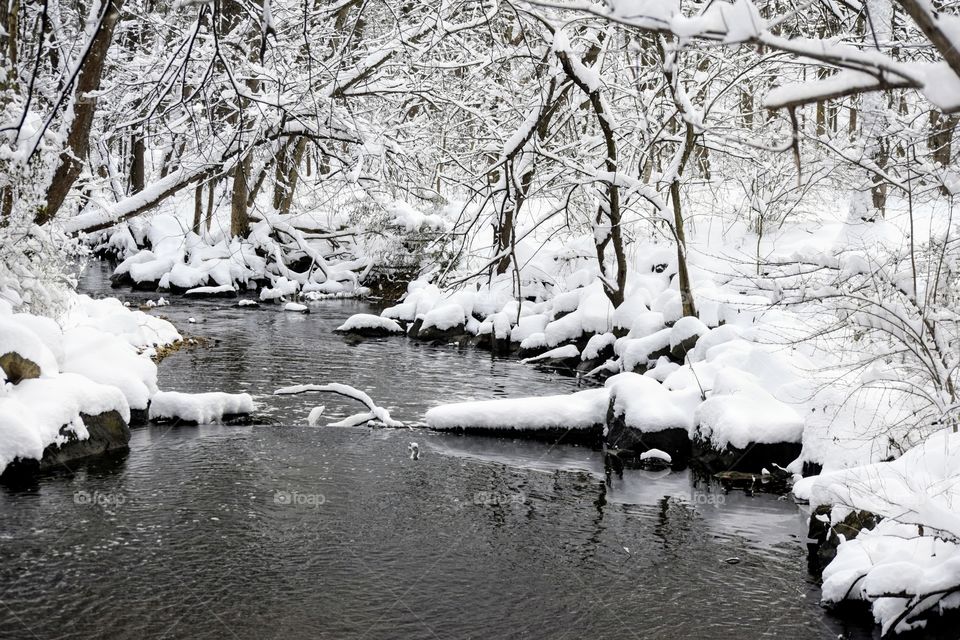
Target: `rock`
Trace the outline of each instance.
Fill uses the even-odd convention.
[[[113,451],[127,450],[130,437],[130,429],[120,414],[114,410],[95,415],[80,414],[89,434],[86,440],[80,440],[63,426],[60,433],[68,439],[62,444],[51,444],[45,448],[41,459],[18,459],[9,464],[0,476],[4,480],[25,478],[79,460]]]
[[[660,450],[668,454],[674,463],[683,464],[691,457],[691,445],[687,429],[683,428],[671,428],[654,432],[644,432],[626,424],[624,416],[613,416],[612,403],[608,413],[608,432],[606,438],[607,445],[616,449],[632,451],[637,457],[641,453],[654,449]]]
[[[31,360],[23,357],[16,352],[8,352],[0,356],[0,367],[4,372],[8,381],[15,384],[27,379],[39,378],[41,374],[41,370],[39,365]]]
[[[231,286],[201,286],[188,289],[182,293],[190,297],[219,298],[227,299],[238,298],[238,291]]]
[[[836,557],[837,549],[841,541],[840,534],[846,541],[856,538],[861,531],[873,529],[881,518],[870,512],[864,511],[852,511],[840,522],[831,525],[830,518],[832,507],[828,505],[820,505],[812,512],[809,520],[808,537],[808,566],[811,573],[818,576],[822,573],[823,569]]]
[[[131,286],[132,290],[150,292],[157,291],[159,287],[159,280],[144,280],[140,281],[131,281]]]
[[[366,338],[373,337],[385,337],[393,335],[404,335],[404,327],[396,321],[371,314],[355,314],[335,329],[334,333],[350,336]]]
[[[512,342],[509,337],[501,338],[495,338],[492,332],[477,336],[476,345],[478,348],[491,351],[494,355],[507,356],[517,347],[517,343]]]
[[[664,451],[658,449],[652,448],[640,454],[639,459],[639,466],[645,469],[658,471],[671,468],[672,464],[672,457]]]
[[[310,309],[305,305],[299,303],[293,302],[287,302],[282,309],[286,312],[306,314],[310,314]]]
[[[129,426],[143,426],[147,424],[149,420],[148,415],[148,409],[136,409],[130,408],[130,417]]]
[[[751,487],[755,484],[761,482],[761,475],[738,471],[724,471],[713,475],[713,478],[721,482],[724,486],[739,487]]]
[[[565,345],[551,350],[540,355],[527,359],[522,360],[523,363],[556,370],[558,373],[570,375],[574,375],[580,362],[580,353],[575,345]]]
[[[124,273],[115,273],[110,276],[111,288],[120,288],[126,286],[133,286],[133,281],[128,271]]]
[[[804,461],[803,464],[801,473],[802,477],[808,477],[822,474],[822,464],[817,463],[809,461]]]
[[[670,359],[679,363],[683,363],[687,353],[693,351],[700,336],[695,334],[694,336],[690,336],[680,341],[670,349]]]
[[[692,351],[700,337],[708,332],[709,328],[697,318],[693,316],[685,316],[678,320],[671,329],[670,334],[670,358],[676,362],[683,363],[688,352]]]
[[[407,328],[407,333],[408,337],[416,339],[419,338],[419,334],[423,323],[422,317],[420,317],[415,319],[413,323]]]
[[[422,323],[414,337],[411,331],[411,336],[423,341],[450,342],[460,340],[466,336],[465,323],[461,323],[450,328],[441,330],[434,326],[423,328]]]
[[[571,429],[560,427],[554,428],[525,430],[479,427],[459,427],[439,429],[441,431],[454,434],[473,435],[505,439],[526,440],[542,442],[553,444],[574,444],[594,447],[598,446],[602,438],[603,425],[595,425],[588,429]]]
[[[692,442],[692,457],[710,473],[718,473],[728,471],[740,471],[758,473],[765,468],[770,468],[774,465],[785,467],[800,455],[801,443],[782,442],[778,443],[752,443],[744,449],[729,447],[719,451],[713,448],[711,444],[698,437]]]
[[[378,327],[357,327],[347,330],[335,329],[333,333],[354,337],[371,338],[386,337],[394,335],[398,335],[398,333],[387,328],[382,326]]]

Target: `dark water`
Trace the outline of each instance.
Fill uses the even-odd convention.
[[[336,395],[271,397],[273,389],[296,382],[344,382],[366,390],[399,419],[418,423],[429,406],[451,400],[572,391],[576,383],[477,351],[424,345],[397,339],[351,344],[330,332],[344,317],[369,307],[353,300],[316,303],[310,316],[236,307],[230,302],[189,302],[172,295],[173,305],[160,309],[186,331],[219,339],[212,347],[174,354],[161,365],[161,387],[170,390],[251,392],[274,425],[246,427],[214,426],[135,429],[128,454],[46,477],[27,489],[0,488],[0,637],[5,638],[650,638],[870,638],[876,634],[871,625],[834,620],[818,606],[819,593],[805,571],[804,516],[792,502],[765,495],[751,497],[695,482],[687,473],[652,474],[633,470],[606,483],[599,454],[584,448],[435,434],[423,431],[305,427],[308,410],[321,402],[332,420],[361,408]],[[93,264],[85,279],[86,290],[105,295],[104,266]],[[409,441],[419,442],[423,456],[414,462],[406,453]],[[119,292],[133,302],[158,296]]]

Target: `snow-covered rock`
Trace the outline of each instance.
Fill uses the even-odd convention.
[[[427,425],[433,429],[472,432],[476,433],[489,432],[508,434],[512,432],[542,432],[557,436],[568,430],[586,432],[597,429],[604,423],[609,397],[607,389],[591,389],[572,394],[542,397],[463,402],[443,405],[430,409],[426,415]]]
[[[255,407],[252,397],[247,393],[233,394],[218,392],[197,393],[167,392],[160,391],[152,397],[149,409],[150,420],[173,421],[201,424],[219,423],[232,417],[248,415],[253,412]]]
[[[404,333],[404,329],[397,322],[392,319],[371,314],[356,314],[351,316],[333,331],[339,333],[349,333],[366,336],[375,336],[398,335]]]

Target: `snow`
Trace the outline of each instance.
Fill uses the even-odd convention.
[[[725,368],[718,371],[714,380],[712,394],[696,409],[697,436],[708,441],[717,449],[728,447],[744,449],[754,443],[800,442],[803,433],[804,421],[793,408],[778,400],[763,388],[753,375],[736,369]]]
[[[309,312],[309,308],[305,305],[298,303],[293,302],[289,302],[284,305],[283,310],[288,312],[292,312],[303,313]]]
[[[425,214],[415,209],[407,203],[400,201],[395,201],[386,207],[387,211],[393,216],[391,222],[393,224],[401,227],[407,232],[411,232],[424,230],[443,231],[447,229],[447,222],[442,216],[435,214]]]
[[[153,396],[149,409],[149,417],[153,420],[161,419],[178,420],[200,424],[221,423],[226,415],[244,415],[252,413],[255,407],[252,397],[247,393],[233,394],[220,392],[190,393],[167,391],[160,391]]]
[[[520,343],[529,337],[535,334],[542,334],[548,323],[548,317],[544,314],[532,314],[520,318],[519,322],[509,331],[511,341]],[[496,331],[497,335],[501,335],[506,332],[510,325],[510,319],[505,315],[502,316],[497,313],[497,319],[502,319],[505,324],[496,326],[497,328],[504,327],[500,331]]]
[[[24,321],[17,321],[12,317],[0,316],[0,356],[13,352],[35,363],[40,367],[41,375],[52,375],[58,371],[57,359],[52,351],[36,333],[23,325]]]
[[[280,299],[284,297],[294,295],[299,289],[299,285],[296,281],[290,280],[285,277],[279,277],[273,281],[273,286],[261,289],[259,296],[261,301],[267,301]]]
[[[521,360],[523,364],[529,364],[554,359],[579,359],[581,354],[575,345],[566,345],[564,346],[549,350],[539,355]]]
[[[156,347],[180,340],[180,335],[169,322],[129,308],[115,298],[93,299],[85,295],[71,294],[64,315],[59,321],[28,313],[0,314],[0,351],[13,350],[41,365],[41,378],[0,385],[0,470],[16,457],[39,458],[46,446],[63,441],[60,430],[63,426],[81,440],[89,436],[79,414],[94,415],[115,410],[126,420],[130,420],[130,409],[144,409],[157,392],[157,368],[147,355]]]
[[[329,426],[354,426],[374,420],[382,422],[385,426],[397,428],[404,427],[403,423],[392,418],[389,411],[385,408],[377,405],[367,393],[348,385],[340,383],[329,383],[324,385],[308,384],[293,385],[275,390],[273,395],[289,395],[307,392],[327,392],[339,394],[353,399],[365,405],[370,410],[365,413],[356,414]]]
[[[684,342],[692,338],[700,336],[708,332],[709,330],[706,325],[697,318],[692,316],[685,316],[676,322],[670,331],[669,342],[671,350],[675,350]]]
[[[671,391],[661,384],[650,378],[631,372],[626,372],[610,377],[604,385],[609,391],[612,402],[612,411],[615,418],[622,417],[627,426],[642,432],[652,433],[672,429],[682,429],[689,432],[693,425],[693,409],[699,401],[699,396],[691,390],[681,391]]]
[[[864,510],[905,523],[920,524],[943,531],[960,539],[960,434],[944,430],[928,438],[893,461],[868,464],[821,474],[809,487],[809,499],[812,505],[826,504],[841,505],[851,509]]]
[[[157,366],[148,358],[142,357],[132,345],[116,336],[100,331],[88,326],[80,326],[64,331],[64,358],[63,371],[82,375],[91,380],[117,388],[121,391],[132,409],[146,409],[150,399],[157,391]]]
[[[424,314],[421,330],[431,328],[435,328],[441,331],[449,330],[464,324],[466,314],[464,309],[460,304],[454,303],[449,303],[437,307]]]
[[[672,329],[665,328],[643,338],[628,338],[622,344],[620,351],[622,370],[631,371],[639,367],[646,367],[653,355],[670,348]]]
[[[953,539],[943,539],[931,535],[921,536],[915,526],[908,526],[893,520],[883,520],[872,530],[861,532],[856,539],[840,543],[836,557],[823,572],[822,601],[826,604],[835,605],[847,600],[863,601],[868,603],[884,634],[894,629],[898,633],[923,627],[923,621],[901,616],[914,607],[915,614],[930,610],[936,613],[960,608],[960,600],[954,595],[960,586],[960,545]]]
[[[604,424],[609,395],[606,389],[591,389],[567,395],[464,402],[442,405],[430,409],[426,414],[426,422],[430,428],[440,430],[477,429],[532,431],[555,429],[585,430]]]
[[[236,291],[235,287],[231,284],[223,284],[225,285],[211,286],[203,286],[191,288],[185,291],[185,295],[215,295],[225,293],[235,293]],[[246,302],[253,302],[251,301],[243,301]]]
[[[650,449],[640,454],[640,460],[660,460],[667,463],[672,463],[672,457],[667,453],[658,449]]]
[[[308,426],[317,426],[319,423],[325,410],[325,406],[323,405],[312,408],[307,419]]]
[[[339,332],[348,332],[367,329],[378,329],[393,333],[403,334],[403,328],[394,320],[387,318],[370,314],[356,314],[351,316],[335,330]]]
[[[583,319],[579,309],[549,323],[545,328],[543,333],[545,346],[555,347],[561,344],[575,340],[584,334]]]
[[[612,347],[616,341],[616,336],[612,333],[601,333],[591,336],[583,350],[581,357],[583,361],[592,360],[598,358],[601,352],[608,347]]]
[[[67,437],[60,435],[61,427],[66,427],[79,439],[85,439],[89,436],[79,414],[94,415],[116,410],[124,420],[129,420],[129,408],[123,395],[118,388],[96,383],[81,375],[70,373],[63,373],[37,379],[26,380],[0,393],[0,470],[17,458],[39,459],[48,445],[64,443]]]

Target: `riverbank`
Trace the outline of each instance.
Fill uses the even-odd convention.
[[[589,512],[624,521],[617,526],[621,558],[648,558],[611,575],[598,563],[609,551],[595,548],[577,575],[607,594],[611,584],[624,585],[608,597],[617,602],[645,603],[644,623],[652,629],[685,628],[701,637],[719,637],[750,624],[744,612],[766,610],[766,619],[799,624],[801,637],[871,637],[870,625],[822,616],[816,584],[807,583],[804,559],[805,516],[790,503],[749,490],[754,498],[684,471],[613,468],[589,449],[492,439],[386,430],[346,430],[356,435],[328,441],[325,431],[290,425],[304,424],[314,401],[308,397],[266,397],[282,385],[338,380],[366,390],[396,416],[420,428],[427,425],[422,418],[439,397],[447,401],[577,392],[578,380],[471,347],[396,338],[358,340],[333,334],[347,316],[374,310],[364,302],[337,299],[314,305],[310,315],[284,313],[279,307],[244,308],[224,299],[196,300],[174,295],[160,312],[194,332],[222,337],[205,348],[170,353],[159,371],[158,386],[174,391],[248,393],[261,404],[260,417],[287,427],[215,427],[134,429],[130,453],[103,472],[93,463],[94,484],[71,485],[95,497],[123,495],[129,510],[134,499],[143,500],[129,516],[143,518],[157,499],[110,483],[132,465],[138,475],[163,474],[156,464],[174,472],[168,480],[150,479],[176,504],[207,503],[172,487],[211,468],[225,474],[213,500],[230,507],[193,507],[195,523],[182,534],[213,535],[224,520],[256,512],[255,534],[284,543],[330,544],[328,537],[282,531],[292,523],[269,508],[278,492],[308,496],[326,492],[329,482],[337,482],[338,517],[347,517],[350,491],[365,493],[372,478],[389,496],[390,509],[426,527],[407,534],[418,540],[443,540],[451,523],[436,512],[436,499],[464,505],[458,526],[473,528],[478,513],[500,517],[519,509],[535,518],[563,503],[566,517],[580,518]],[[692,595],[685,607],[701,606],[708,582],[698,592],[650,580],[652,565],[684,553],[697,565],[738,567],[752,571],[726,575],[727,589],[741,589],[747,600],[726,605],[723,613],[700,624],[660,613],[663,606],[646,600],[659,589]],[[751,560],[743,551],[777,544],[786,545],[790,578],[765,576],[759,567],[769,567],[770,558]],[[406,444],[415,438],[425,450],[421,462],[452,459],[462,466],[451,485],[447,462],[429,471],[432,482],[418,476],[420,467],[411,467]],[[713,522],[734,547],[710,549],[703,557],[704,522]],[[672,533],[649,534],[637,518],[656,517],[665,512]],[[356,412],[351,402],[323,397],[330,419]],[[807,598],[780,600],[768,611],[761,592],[796,594],[798,589],[809,589]],[[235,488],[226,481],[239,472],[237,457],[260,472],[241,475],[254,486]],[[94,263],[89,285],[108,293],[105,266]],[[502,542],[524,550],[525,520]],[[297,443],[281,455],[274,437],[291,429]],[[119,292],[134,306],[156,299],[157,293]],[[510,606],[510,598],[484,590],[491,610]],[[589,616],[589,628],[611,631],[620,627],[609,615],[602,622]],[[495,478],[515,478],[518,484],[474,484],[488,472]],[[295,464],[311,471],[278,473],[277,465]],[[384,465],[396,465],[399,474],[380,480]],[[547,548],[572,543],[564,536],[551,538]],[[414,558],[429,557],[429,545],[410,552]],[[521,567],[545,560],[513,556]],[[183,449],[199,449],[186,461],[175,458]],[[541,483],[551,478],[556,487],[545,494]],[[179,521],[161,508],[163,522]],[[409,490],[422,495],[395,501]],[[666,617],[650,623],[650,610]],[[232,525],[246,532],[250,523],[236,522]],[[419,600],[417,612],[434,608]],[[700,579],[683,576],[688,588]],[[504,613],[504,619],[520,625],[520,620]],[[644,590],[634,585],[644,575]],[[408,568],[389,565],[403,574]],[[761,636],[766,627],[752,629]],[[653,570],[658,580],[668,577]]]

